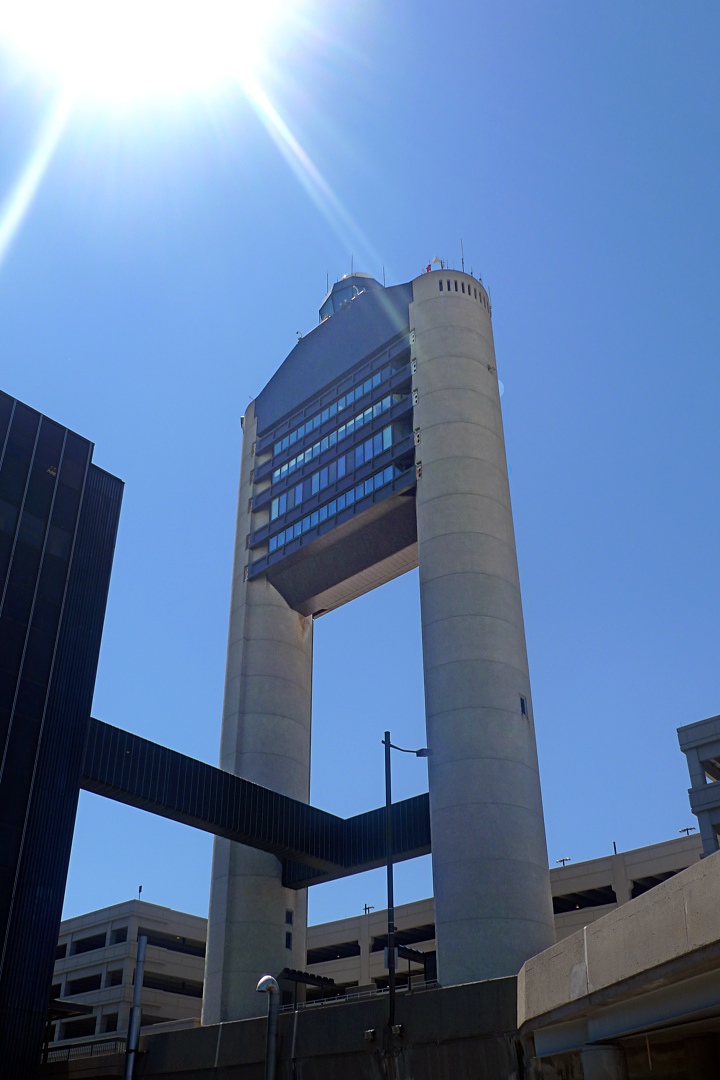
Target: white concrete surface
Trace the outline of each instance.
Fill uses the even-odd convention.
[[[422,468],[417,487],[418,556],[420,577],[432,841],[439,982],[449,985],[516,974],[525,960],[555,941],[532,708],[492,330],[485,292],[470,275],[439,271],[414,280],[410,317],[417,396],[413,426],[421,432],[416,457]]]
[[[697,817],[705,855],[711,854],[720,848],[720,715],[678,728],[678,737],[681,749],[686,756],[691,782],[689,793],[691,810]]]
[[[58,989],[55,996],[92,1007],[96,1022],[96,1039],[100,1041],[124,1035],[127,1030],[133,991],[133,979],[139,929],[170,935],[203,944],[206,937],[206,922],[204,918],[139,900],[132,900],[63,920],[57,942],[66,949],[66,955],[55,962],[53,983]],[[182,1024],[199,1022],[201,999],[193,996],[145,987],[142,994],[142,1011],[146,1024],[156,1020],[169,1020]],[[153,945],[147,948],[146,974],[168,976],[198,984],[203,983],[204,957]],[[106,945],[91,951],[73,954],[73,942],[105,933]],[[72,994],[72,982],[93,975],[100,975],[101,989]],[[88,1041],[88,1035],[68,1040],[63,1038],[63,1023],[58,1021],[52,1045]],[[126,940],[113,944],[113,931],[124,931]],[[107,1031],[107,1022],[116,1018],[116,1026]],[[111,979],[111,974],[120,972],[120,982]]]
[[[604,994],[627,983],[629,996],[638,996],[639,977],[645,977],[648,987],[654,990],[674,980],[679,984],[694,971],[692,954],[697,954],[698,969],[704,977],[718,978],[716,962],[708,971],[709,950],[720,948],[720,924],[717,901],[720,882],[720,853],[715,853],[527,961],[521,971],[518,986],[519,1026],[579,1003],[577,1009],[585,1014],[588,996]],[[607,997],[598,997],[598,1003],[607,1011]],[[658,974],[663,968],[669,972],[668,977]]]
[[[256,436],[256,423],[252,404],[245,416],[231,606],[220,768],[304,802],[309,801],[312,676],[312,620],[293,611],[266,580],[245,581],[245,568],[249,559],[244,540],[251,529],[249,503],[252,494],[253,446]],[[203,1018],[204,1025],[264,1014],[266,1002],[255,990],[259,978],[266,973],[277,975],[284,967],[303,969],[306,949],[307,893],[282,888],[280,862],[275,856],[216,837],[213,857]],[[286,933],[292,934],[292,948],[286,948]],[[286,921],[286,912],[292,912],[292,925]]]

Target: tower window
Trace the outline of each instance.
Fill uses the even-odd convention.
[[[450,280],[447,280],[447,291],[451,291],[451,284]]]
[[[522,695],[520,695],[520,702],[521,712],[523,716],[527,716],[528,714],[527,699]]]
[[[285,935],[285,945],[286,949],[292,949],[292,932],[287,931]]]
[[[474,298],[477,299],[477,290],[475,286],[474,289]]]
[[[292,910],[286,910],[285,916],[285,920],[286,924],[292,926],[294,921],[294,915]]]
[[[461,282],[461,290],[464,295],[465,292],[465,286],[463,282]]]
[[[455,280],[454,285],[455,291],[458,291],[458,284],[457,280]]]
[[[443,283],[442,279],[439,279],[439,291],[443,291]]]

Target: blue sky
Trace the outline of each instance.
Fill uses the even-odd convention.
[[[241,89],[118,108],[87,100],[76,106],[0,268],[0,386],[96,442],[95,462],[126,480],[126,490],[94,706],[95,716],[208,761],[217,761],[242,413],[303,332],[314,325],[326,285],[355,266],[393,283],[410,279],[435,255],[473,268],[491,291],[541,765],[550,860],[588,858],[669,838],[692,822],[675,728],[718,712],[718,624],[718,347],[720,10],[715,3],[452,2],[347,3],[342,11],[308,0],[306,23],[276,45],[262,85],[327,187],[293,170]],[[417,581],[412,574],[316,622],[312,801],[344,816],[382,803],[382,731],[408,746],[425,743]],[[207,912],[211,838],[83,793],[66,896],[68,916],[134,896],[201,914]],[[50,80],[17,63],[0,63],[0,207],[26,167],[58,95]],[[311,891],[313,921],[383,907],[384,877],[378,872]],[[397,902],[431,893],[428,859],[398,867]],[[397,798],[422,791],[427,781],[424,762],[400,756],[394,773]]]

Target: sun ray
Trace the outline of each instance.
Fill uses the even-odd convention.
[[[270,99],[267,93],[255,78],[247,76],[242,79],[242,86],[254,110],[307,194],[326,219],[349,254],[353,252],[358,253],[362,259],[368,258],[373,264],[379,264],[379,259],[364,234],[342,202],[330,186]]]
[[[23,222],[58,145],[67,123],[71,107],[71,99],[67,96],[61,96],[55,103],[44,123],[31,156],[0,207],[0,268],[3,263],[14,239]]]

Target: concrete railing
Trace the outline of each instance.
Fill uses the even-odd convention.
[[[720,852],[708,857],[527,961],[521,970],[518,983],[518,1026],[533,1019],[566,1009],[569,1005],[613,988],[621,989],[623,983],[671,964],[675,967],[685,959],[689,971],[694,967],[692,954],[720,949],[720,921],[718,917],[718,889],[720,885],[720,856]]]

